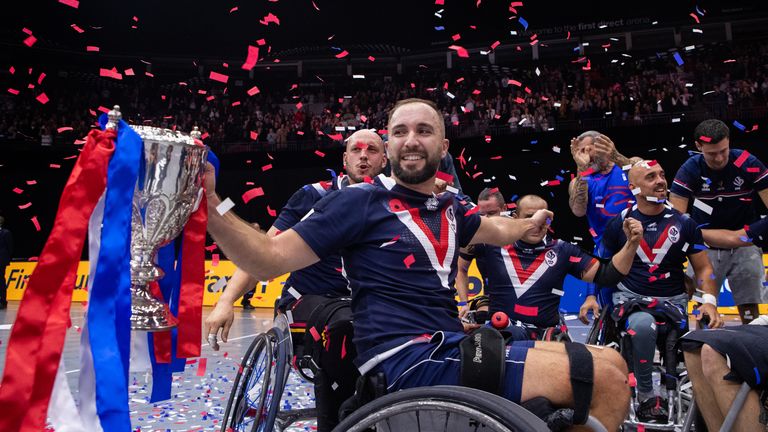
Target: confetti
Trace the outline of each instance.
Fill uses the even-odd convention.
[[[409,254],[403,261],[404,263],[407,268],[410,268],[413,263],[415,262],[415,258],[413,254]]]
[[[209,77],[209,79],[226,84],[228,82],[229,76],[212,71],[211,70]]]
[[[23,190],[17,187],[12,190],[12,191],[17,194],[19,194],[23,193]]]
[[[72,7],[77,9],[79,6],[79,1],[77,0],[59,0],[59,3]]]
[[[261,92],[257,86],[253,86],[252,88],[247,91],[247,93],[249,96],[253,96]]]
[[[34,216],[30,218],[31,222],[33,223],[35,227],[38,232],[41,230],[40,225],[38,221],[37,216]]]
[[[520,315],[534,317],[538,315],[538,307],[534,306],[524,306],[519,304],[515,304],[514,307],[514,312]]]
[[[12,88],[8,88],[8,92],[14,95],[18,95],[20,93],[19,90],[14,89]]]
[[[278,17],[271,13],[270,13],[261,20],[259,22],[264,25],[269,25],[269,23],[274,23],[279,26],[280,25],[280,21]]]
[[[222,216],[230,210],[235,206],[234,202],[229,198],[226,198],[224,201],[219,204],[216,208],[217,212]]]
[[[741,154],[734,162],[735,166],[740,168],[750,155],[745,149]]]
[[[215,267],[218,266],[220,257],[219,254],[212,254],[212,261],[211,266]]]
[[[469,56],[468,51],[464,48],[460,46],[456,45],[452,45],[448,47],[448,48],[456,51],[458,56],[462,58],[468,58]]]
[[[325,153],[322,152],[318,150],[314,150],[316,151],[314,152],[317,156],[321,157],[325,157]]]
[[[268,164],[261,167],[262,171],[264,172],[273,168],[272,164]]]
[[[35,36],[31,35],[24,39],[23,43],[29,47],[31,47],[36,43],[37,39]]]
[[[343,58],[349,55],[349,52],[345,50],[341,52],[338,54],[334,56],[338,59],[339,59]]]
[[[205,376],[205,374],[207,366],[207,359],[205,358],[200,358],[198,362],[198,366],[196,374],[196,376],[201,377]]]
[[[225,287],[227,283],[227,279],[225,277],[221,277],[221,278],[217,280],[215,284],[210,287],[211,292],[215,293],[220,291]]]
[[[684,62],[682,58],[678,52],[674,52],[673,56],[679,66],[681,66],[685,63]]]
[[[267,211],[268,213],[271,217],[275,217],[277,213],[276,212],[273,208],[272,210],[269,206],[267,206]]]
[[[242,201],[246,204],[251,200],[257,197],[263,196],[264,194],[263,190],[261,187],[257,187],[249,190],[245,192],[242,196]]]
[[[100,52],[100,48],[97,46],[86,46],[86,51],[89,52]]]
[[[247,70],[251,70],[256,64],[258,60],[259,48],[254,46],[248,45],[248,52],[247,57],[245,62],[242,66],[242,69]]]
[[[33,203],[29,202],[23,205],[19,205],[18,208],[23,210],[29,208],[32,204]]]
[[[518,20],[518,21],[524,28],[526,31],[528,28],[528,23],[523,17],[519,17]]]
[[[368,60],[372,62],[374,62],[376,60],[375,57],[371,56],[368,56]]]
[[[453,183],[454,177],[451,175],[441,171],[438,171],[436,175],[437,178],[442,180],[449,184]]]

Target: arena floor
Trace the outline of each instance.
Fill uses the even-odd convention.
[[[217,353],[204,343],[202,347],[202,358],[208,359],[203,376],[198,376],[200,367],[197,360],[189,362],[183,374],[175,374],[172,399],[159,403],[149,404],[151,389],[151,377],[143,374],[132,374],[129,390],[132,425],[142,431],[212,431],[220,429],[220,422],[240,360],[253,337],[271,326],[272,309],[257,309],[248,311],[236,308],[235,320],[230,332],[230,339]],[[79,330],[82,323],[84,308],[80,303],[73,303],[71,313],[73,327],[68,331],[63,354],[69,386],[76,391],[79,374]],[[314,397],[311,385],[292,372],[282,400],[283,409],[310,408],[314,406]],[[0,310],[0,373],[3,368],[7,343],[10,336],[10,330],[18,309],[18,302],[11,302],[7,310]],[[579,322],[574,315],[567,315],[567,321],[572,337],[582,343],[586,338],[588,327]],[[293,425],[291,431],[313,430],[313,423]],[[727,316],[728,325],[739,324],[736,316]],[[204,317],[212,308],[204,307]]]

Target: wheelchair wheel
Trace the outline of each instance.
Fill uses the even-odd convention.
[[[231,431],[245,432],[255,425],[264,404],[266,394],[263,390],[270,385],[269,381],[272,371],[272,363],[273,351],[271,339],[265,332],[256,336],[244,355],[240,369],[235,379],[233,387],[222,422],[222,432]]]
[[[263,404],[260,405],[261,409],[252,429],[253,432],[259,432],[272,431],[274,427],[280,407],[281,400],[282,396],[290,370],[290,355],[289,350],[291,342],[289,333],[276,328],[272,328],[266,334],[273,348],[271,352],[271,369],[267,379],[267,383],[263,385],[263,391],[264,397]]]
[[[377,399],[354,412],[342,421],[333,431],[338,432],[346,431],[354,432],[374,430],[378,432],[401,431],[436,431],[449,432],[471,430],[477,431],[542,432],[549,430],[544,422],[525,409],[499,396],[472,388],[453,386],[432,386],[404,390],[389,394]]]

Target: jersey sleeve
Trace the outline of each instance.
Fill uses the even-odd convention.
[[[611,257],[620,250],[623,244],[620,244],[620,239],[623,235],[622,224],[623,220],[620,214],[610,219],[603,233],[602,240],[603,249],[606,251],[606,257]]]
[[[695,161],[691,158],[686,161],[679,169],[670,187],[670,192],[685,198],[690,199],[693,195],[694,183],[697,179],[697,175],[693,172],[693,168],[695,165]]]
[[[758,192],[768,188],[768,170],[762,162],[756,157],[750,154],[741,166],[742,169],[747,177],[752,180],[754,187]]]
[[[280,231],[284,231],[291,228],[297,223],[310,211],[317,200],[317,192],[311,186],[306,185],[295,192],[290,198],[279,214],[273,225]]]
[[[693,219],[689,217],[685,217],[683,224],[683,229],[685,233],[685,242],[689,243],[685,253],[689,256],[694,255],[706,249],[702,247],[696,247],[696,245],[705,245],[701,229]]]
[[[316,254],[321,258],[337,252],[361,238],[365,230],[371,193],[361,187],[348,187],[329,194],[317,202],[308,216],[296,224],[293,228]],[[351,216],[349,210],[353,208],[360,210],[355,212],[359,217]]]
[[[560,241],[562,245],[562,249],[565,257],[569,260],[568,273],[577,278],[577,279],[581,279],[584,272],[590,269],[592,265],[599,263],[597,259],[580,248],[572,244],[566,242]]]

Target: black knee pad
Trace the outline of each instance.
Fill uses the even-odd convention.
[[[573,424],[585,424],[589,416],[589,409],[593,395],[594,373],[594,367],[592,355],[585,345],[576,343],[566,343],[565,347],[569,360],[570,377],[574,402],[574,407]]]

